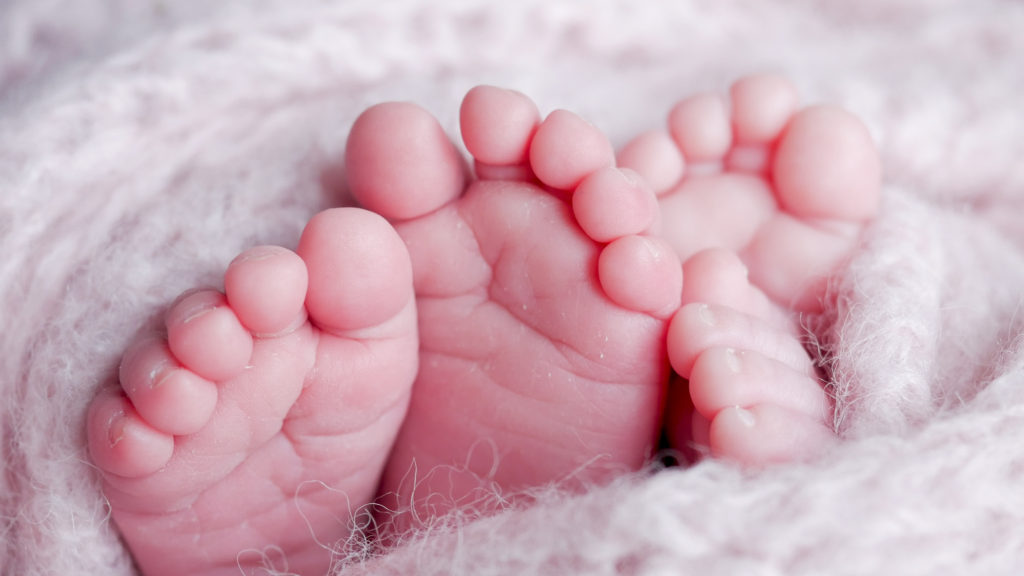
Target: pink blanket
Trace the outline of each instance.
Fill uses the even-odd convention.
[[[572,108],[608,132],[616,143],[660,123],[674,99],[696,90],[721,90],[738,74],[772,69],[792,75],[809,101],[837,101],[865,118],[883,151],[887,197],[882,214],[850,268],[834,284],[835,304],[817,334],[837,377],[838,425],[849,441],[822,462],[749,473],[718,462],[638,477],[576,497],[550,494],[541,505],[429,535],[380,558],[351,557],[342,574],[1017,574],[1024,568],[1024,113],[1024,4],[1008,0],[724,1],[575,2],[571,0],[395,2],[82,0],[75,2],[13,0],[0,4],[0,255],[0,574],[132,574],[130,559],[118,540],[83,448],[83,410],[96,388],[115,377],[119,353],[177,292],[199,283],[213,283],[235,252],[258,242],[293,246],[306,219],[320,208],[346,201],[338,162],[349,125],[363,107],[383,99],[412,99],[430,108],[454,133],[459,97],[477,82],[512,86],[532,95],[543,109]]]

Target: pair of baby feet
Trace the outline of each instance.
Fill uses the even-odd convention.
[[[262,565],[301,574],[324,574],[332,559],[331,545],[349,535],[360,512],[373,502],[396,513],[397,529],[420,526],[458,506],[478,506],[552,482],[581,487],[639,467],[654,454],[663,425],[674,447],[702,446],[711,453],[750,464],[808,458],[833,441],[830,401],[799,335],[797,313],[818,311],[826,279],[849,254],[878,205],[880,163],[867,131],[854,117],[834,107],[798,108],[796,92],[787,80],[768,75],[744,78],[732,86],[731,101],[705,94],[682,100],[669,114],[669,131],[643,134],[616,154],[600,130],[561,109],[542,119],[535,105],[519,93],[483,86],[470,91],[461,107],[462,138],[474,161],[475,180],[436,120],[415,104],[387,103],[366,110],[353,126],[345,158],[350,187],[364,208],[329,209],[310,220],[295,251],[262,246],[242,253],[226,270],[223,292],[199,289],[182,295],[166,313],[166,334],[138,341],[123,355],[119,389],[100,392],[88,410],[89,447],[121,533],[145,574],[233,574]]]

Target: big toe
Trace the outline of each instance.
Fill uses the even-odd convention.
[[[774,182],[781,205],[788,212],[800,218],[816,218],[860,222],[872,218],[878,210],[881,183],[881,162],[868,130],[858,118],[838,107],[824,105],[806,108],[797,113],[788,124],[778,144],[773,163]]]
[[[301,237],[297,252],[308,268],[309,282],[305,304],[311,319],[318,327],[334,334],[377,326],[396,316],[413,299],[412,269],[409,254],[402,240],[388,222],[376,214],[357,208],[337,208],[318,213],[307,225]]]
[[[461,194],[465,183],[465,172],[461,158],[441,126],[431,114],[415,104],[400,102],[388,102],[371,107],[362,113],[352,127],[347,142],[345,154],[346,177],[352,194],[361,205],[390,219],[401,220],[419,217],[435,210]]]

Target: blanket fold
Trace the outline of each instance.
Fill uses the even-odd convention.
[[[719,461],[631,477],[581,495],[545,494],[539,504],[423,536],[382,556],[349,558],[340,574],[1018,574],[1024,564],[1024,233],[1024,112],[1024,4],[1008,0],[827,2],[818,0],[606,1],[583,4],[571,0],[338,2],[273,0],[245,2],[83,0],[75,3],[14,0],[0,5],[0,421],[0,574],[133,574],[130,557],[116,535],[83,446],[85,406],[98,388],[114,382],[119,354],[137,334],[155,327],[162,309],[180,290],[216,282],[234,253],[259,242],[294,246],[304,222],[319,209],[346,202],[338,168],[348,128],[362,108],[385,99],[416,100],[456,133],[459,98],[474,84],[492,83],[529,93],[545,111],[570,107],[602,128],[617,143],[659,125],[675,100],[694,91],[723,90],[736,75],[769,69],[791,75],[808,101],[835,100],[865,119],[879,143],[885,167],[886,200],[862,247],[833,286],[826,322],[814,323],[816,342],[834,377],[838,428],[848,440],[821,462],[745,472]]]

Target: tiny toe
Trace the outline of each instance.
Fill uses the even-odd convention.
[[[87,421],[90,453],[94,463],[107,473],[125,477],[141,477],[160,470],[170,459],[174,449],[174,438],[151,427],[140,417],[127,398],[112,390],[100,393],[91,403]]]
[[[599,129],[573,113],[563,110],[555,110],[538,127],[531,144],[529,154],[531,167],[539,180],[552,188],[564,190],[572,190],[589,174],[605,167],[614,165],[614,151],[609,141]]]
[[[683,303],[703,302],[733,306],[739,308],[747,299],[750,288],[747,268],[734,252],[721,248],[711,248],[697,253],[684,263],[684,276],[686,280],[683,289]]]
[[[752,316],[758,317],[777,327],[791,327],[793,323],[791,316],[768,298],[762,291],[750,283],[748,268],[734,252],[720,248],[712,248],[700,252],[689,258],[684,264],[684,282],[682,298],[682,304],[697,303],[704,303],[728,306]]]
[[[572,207],[578,223],[587,235],[597,242],[607,242],[623,236],[644,233],[653,225],[658,213],[658,200],[645,181],[631,171],[610,167],[597,171],[587,176],[576,189],[572,197]]]
[[[699,94],[688,98],[675,105],[669,115],[668,123],[671,135],[688,163],[718,162],[723,160],[732,145],[732,131],[726,105],[720,97],[708,94]]]
[[[201,290],[184,295],[172,306],[167,315],[168,344],[172,353],[182,365],[207,380],[221,381],[237,375],[245,368],[252,354],[253,342],[251,335],[228,305],[223,293],[211,290]]]
[[[438,122],[429,112],[412,103],[382,103],[368,109],[355,121],[348,138],[345,154],[346,177],[353,195],[361,205],[390,219],[406,219],[418,217],[433,211],[460,195],[465,185],[465,173],[462,159]]]
[[[716,347],[706,350],[696,359],[689,380],[689,388],[694,407],[709,419],[728,406],[746,406],[758,404],[773,404],[812,417],[823,419],[830,413],[831,406],[827,396],[816,378],[756,352],[731,348]]]
[[[641,236],[625,236],[613,242],[604,248],[599,257],[598,268],[601,285],[610,299],[624,308],[649,313],[659,317],[666,317],[679,308],[683,279],[682,268],[674,251],[668,244],[658,238]]]
[[[788,212],[800,218],[821,218],[851,221],[864,221],[874,217],[878,209],[881,184],[881,163],[877,150],[867,129],[859,119],[838,107],[828,106],[814,106],[798,112],[787,125],[779,142],[773,163],[773,177],[781,206]]]
[[[332,332],[346,331],[375,326],[395,316],[410,303],[412,296],[412,272],[410,259],[405,244],[387,221],[372,212],[356,208],[335,208],[319,213],[310,220],[302,234],[297,251],[306,264],[309,279],[306,307],[312,321],[320,327]]]
[[[821,455],[835,444],[836,434],[819,419],[813,418],[772,405],[764,404],[747,408],[733,407],[722,410],[712,421],[709,431],[710,452],[714,457],[732,460],[748,466],[760,466],[809,460]]]
[[[703,303],[689,303],[681,307],[670,323],[667,337],[668,353],[673,369],[685,378],[690,378],[695,360],[706,350],[716,347],[729,347],[739,349],[752,350],[783,363],[795,370],[810,375],[815,375],[815,368],[808,354],[798,339],[790,332],[772,325],[763,319],[743,313],[727,306]]]
[[[682,179],[685,169],[685,161],[674,141],[665,132],[651,131],[640,135],[629,142],[618,154],[617,163],[619,167],[633,170],[646,180],[657,195],[667,193]]]
[[[735,143],[740,146],[768,144],[776,140],[796,110],[799,103],[799,95],[794,85],[784,76],[773,74],[759,74],[742,78],[733,84],[730,91],[732,106],[732,120]]]
[[[137,342],[126,351],[121,363],[119,373],[121,384],[140,416],[153,428],[169,435],[185,435],[197,432],[207,423],[216,406],[218,394],[215,384],[180,366],[163,340],[150,338]]]
[[[536,105],[526,96],[518,92],[490,86],[478,86],[467,92],[460,109],[460,126],[463,139],[467,149],[477,162],[495,166],[512,166],[524,164],[527,160],[530,143],[540,121],[540,115]]]
[[[245,251],[234,259],[225,273],[225,293],[228,302],[244,326],[254,333],[261,335],[275,335],[295,327],[305,319],[303,306],[308,283],[306,267],[301,258],[289,250],[274,246],[261,246]]]

